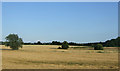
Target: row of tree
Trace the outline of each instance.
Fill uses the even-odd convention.
[[[81,43],[69,42],[68,45],[81,46],[90,46],[98,44],[101,44],[105,47],[120,47],[120,37],[118,37],[118,38],[105,41],[106,42],[102,42],[88,43]],[[42,43],[39,41],[35,43],[24,43],[24,45],[62,45],[62,42],[57,41],[53,41],[48,43]]]
[[[24,43],[21,37],[20,39],[17,34],[10,34],[5,38],[6,40],[6,42],[2,42],[2,44],[4,44],[6,46],[10,46],[10,48],[12,48],[14,50],[18,50],[20,46],[22,48],[23,43],[24,44],[31,45],[29,44],[36,45],[42,45],[46,44],[51,45],[61,45],[63,46],[58,48],[61,49],[68,49],[69,47],[69,45],[78,45],[82,46],[80,45],[85,46],[83,45],[87,46],[91,46],[94,47],[95,50],[103,50],[103,46],[110,47],[120,47],[120,37],[116,38],[117,39],[112,39],[105,42],[93,43],[80,44],[71,42],[69,44],[67,41],[61,42],[63,43],[56,41],[51,42],[53,43],[42,43],[39,41],[36,43],[29,43],[31,44],[27,43]]]
[[[115,39],[108,40],[104,43],[103,44],[104,46],[109,47],[120,47],[120,37],[119,37]]]
[[[68,45],[81,46],[91,46],[99,44],[101,44],[105,47],[120,47],[120,37],[118,37],[118,38],[105,41],[106,42],[102,42],[88,43],[81,43],[69,42]],[[38,42],[32,43],[25,43],[23,42],[24,45],[62,45],[62,42],[56,41],[54,41],[46,43],[41,43],[39,40]],[[0,42],[0,44],[5,45],[6,42]],[[18,39],[17,35],[16,34],[16,39]],[[22,40],[21,37],[19,40],[23,41]],[[11,35],[10,34],[10,36],[11,36]],[[15,38],[15,35],[14,36]],[[7,39],[7,38],[6,37],[6,39]]]

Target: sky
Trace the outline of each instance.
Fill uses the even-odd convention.
[[[14,33],[19,35],[19,37],[23,38],[24,42],[34,42],[40,40],[41,42],[52,41],[64,41],[81,43],[107,41],[105,40],[116,38],[118,35],[118,3],[116,2],[3,2],[2,5],[2,39],[5,40],[5,37],[11,33]]]

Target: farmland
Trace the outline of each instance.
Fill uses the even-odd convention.
[[[93,48],[86,48],[86,46],[79,46],[80,47],[82,48],[77,48],[78,46],[69,46],[71,47],[67,50],[63,49],[56,49],[60,46],[58,45],[24,45],[22,49],[18,50],[12,50],[8,47],[2,46],[2,68],[5,69],[114,69],[118,68],[118,52],[117,47],[105,47],[105,49],[103,50],[93,50]],[[76,48],[72,48],[75,47],[77,47]]]

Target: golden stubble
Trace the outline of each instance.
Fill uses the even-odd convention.
[[[118,53],[117,48],[111,48],[113,47],[107,48],[105,48],[105,50],[92,50],[84,49],[86,50],[79,49],[75,49],[69,48],[68,50],[60,49],[56,49],[60,46],[56,45],[24,45],[22,49],[16,50],[12,50],[8,47],[2,46],[2,65],[3,69],[103,69],[118,68]],[[76,46],[69,46],[72,47],[78,47]],[[100,53],[100,51],[104,52],[102,53]]]

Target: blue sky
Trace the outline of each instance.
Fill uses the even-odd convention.
[[[2,5],[2,21],[3,41],[8,34],[12,33],[16,33],[21,37],[22,37],[25,42],[34,42],[38,40],[43,41],[41,42],[57,40],[58,41],[62,41],[66,40],[69,41],[82,43],[89,42],[105,41],[109,39],[116,38],[118,35],[118,3],[116,2],[73,2],[4,2]]]

